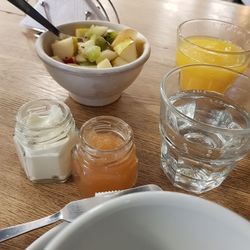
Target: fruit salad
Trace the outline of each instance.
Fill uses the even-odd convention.
[[[53,54],[52,58],[63,63],[75,66],[79,66],[103,68],[110,68],[123,65],[131,62],[137,59],[142,54],[144,41],[139,38],[137,31],[129,28],[121,31],[112,30],[105,26],[92,25],[90,28],[83,27],[75,29],[75,36],[69,37],[56,41],[51,45]]]

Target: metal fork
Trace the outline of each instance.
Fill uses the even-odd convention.
[[[69,203],[63,208],[58,212],[49,216],[33,221],[2,229],[0,229],[0,242],[7,240],[20,235],[39,228],[52,224],[60,220],[65,220],[63,221],[71,222],[79,216],[85,212],[108,200],[112,199],[116,197],[128,194],[137,192],[154,191],[158,191],[163,190],[159,186],[152,184],[148,184],[150,185],[146,185],[124,190],[120,191],[113,191],[109,192],[97,193],[95,197],[74,201]]]

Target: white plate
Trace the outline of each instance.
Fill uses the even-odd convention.
[[[51,239],[52,239],[61,231],[70,223],[64,222],[56,226],[47,232],[45,233],[40,237],[34,241],[31,245],[26,248],[26,250],[44,250],[44,249],[47,245]]]
[[[250,242],[250,223],[245,219],[223,207],[203,199],[194,196],[171,192],[149,192],[132,194],[116,198],[105,203],[89,211],[82,215],[55,236],[44,249],[49,250],[56,250],[54,249],[66,250],[70,249],[79,250],[85,249],[90,250],[154,250],[178,250],[182,249],[189,250],[249,250]]]

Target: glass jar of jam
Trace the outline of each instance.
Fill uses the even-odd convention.
[[[59,101],[48,99],[39,99],[24,104],[18,111],[16,117],[16,124],[14,134],[14,141],[20,162],[29,180],[39,183],[56,182],[65,182],[71,174],[72,166],[72,149],[77,142],[77,134],[73,117],[67,105]]]
[[[80,132],[80,142],[73,148],[73,175],[82,196],[87,197],[94,196],[96,192],[127,189],[135,185],[137,178],[137,162],[136,151],[131,127],[122,120],[118,118],[110,116],[100,116],[91,119],[82,125]]]

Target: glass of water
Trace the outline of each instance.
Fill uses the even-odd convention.
[[[212,189],[220,185],[234,167],[238,161],[242,159],[250,150],[250,78],[243,74],[223,67],[203,64],[197,64],[195,65],[189,65],[176,68],[164,76],[161,83],[161,102],[160,123],[161,145],[161,167],[172,183],[176,186],[195,193],[201,193]],[[231,82],[224,92],[211,91],[211,88],[205,89],[195,89],[183,87],[183,81],[195,82],[200,81],[204,83],[203,85],[210,86],[214,84],[223,84],[221,75],[230,75]],[[205,71],[208,73],[203,78],[201,72]]]

